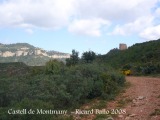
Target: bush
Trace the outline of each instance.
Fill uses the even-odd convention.
[[[69,74],[71,75],[71,74],[75,76],[72,76],[72,79],[70,78],[72,84],[69,85],[69,89],[71,89],[71,91],[74,91],[78,98],[89,98],[89,99],[102,96],[102,94],[106,93],[111,95],[117,93],[113,91],[118,91],[118,88],[123,86],[125,82],[125,80],[124,76],[119,73],[113,73],[113,70],[111,69],[107,69],[104,65],[92,64],[84,64],[83,66],[81,65],[74,67],[71,69]],[[83,94],[80,93],[82,92]],[[80,95],[79,97],[77,96]]]
[[[58,74],[62,73],[64,64],[63,63],[56,60],[51,60],[47,62],[45,66],[45,70],[46,74]]]
[[[0,111],[4,111],[9,108],[13,107],[14,108],[21,108],[34,109],[38,108],[47,109],[71,109],[75,108],[89,100],[97,97],[101,98],[110,99],[114,97],[118,92],[120,88],[124,85],[125,81],[124,76],[116,72],[112,69],[103,64],[92,63],[84,64],[78,64],[74,66],[67,67],[59,61],[51,60],[44,66],[46,74],[40,74],[43,73],[43,67],[37,70],[37,68],[33,68],[34,74],[29,74],[22,76],[16,77],[4,78],[0,79],[0,95],[3,97],[0,97],[0,104],[2,107]],[[41,116],[34,116],[33,119],[48,119],[46,120],[54,119],[58,119],[58,116],[54,116],[46,115]],[[24,115],[15,115],[10,119],[18,119],[18,120],[22,119],[26,120],[31,119],[30,116]],[[4,112],[1,119],[4,120],[9,118]]]

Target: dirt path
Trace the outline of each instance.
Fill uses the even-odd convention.
[[[142,77],[126,77],[126,80],[131,84],[129,88],[128,88],[119,95],[115,100],[108,103],[107,104],[105,109],[108,110],[113,110],[111,109],[117,110],[118,108],[119,112],[121,109],[122,111],[123,112],[117,113],[117,111],[115,116],[113,115],[110,119],[104,118],[96,119],[99,120],[160,120],[160,78]],[[92,120],[97,116],[95,115],[88,115],[90,116],[80,119],[83,120]]]
[[[127,104],[123,106],[126,111],[126,114],[122,115],[122,114],[115,118],[115,120],[160,120],[160,82],[160,78],[142,77],[126,77],[126,80],[131,83],[131,85],[125,92],[118,96],[116,101],[114,105],[111,101],[108,105],[108,109],[109,107],[114,109],[119,103],[125,104]],[[159,115],[157,115],[158,113]],[[121,101],[123,102],[120,102]]]

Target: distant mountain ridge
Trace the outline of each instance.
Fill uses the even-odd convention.
[[[23,62],[27,64],[28,65],[44,65],[45,62],[50,59],[63,59],[70,58],[70,54],[66,53],[59,52],[55,51],[51,50],[53,51],[47,51],[37,47],[35,47],[27,43],[23,43],[9,44],[1,44],[0,42],[0,62]],[[42,60],[37,60],[42,62],[39,62],[41,63],[36,62],[35,58],[36,60],[37,58]],[[31,62],[33,59],[34,63]],[[28,61],[25,60],[27,59]]]

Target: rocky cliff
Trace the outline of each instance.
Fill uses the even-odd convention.
[[[30,61],[35,58],[42,59],[37,61],[45,61],[40,63],[43,63],[42,66],[47,60],[52,59],[63,59],[63,60],[67,58],[70,58],[70,54],[66,53],[63,53],[55,51],[47,51],[40,48],[38,48],[26,43],[18,43],[14,44],[0,44],[0,62],[12,62],[17,61],[15,62],[19,61],[23,62],[29,65],[27,61],[26,63],[26,59]],[[36,59],[35,61],[34,59],[36,65],[37,65]],[[42,65],[40,64],[38,64],[38,65]],[[34,65],[33,63],[32,65]]]
[[[56,58],[54,59],[59,58],[70,58],[70,54],[65,53],[57,52],[56,51],[51,53],[51,52],[46,51],[40,48],[36,48],[36,46],[33,50],[33,48],[25,47],[24,46],[22,47],[16,48],[18,49],[14,48],[13,50],[13,47],[8,47],[11,46],[12,46],[12,44],[8,45],[5,45],[1,44],[0,47],[0,57],[7,57],[22,56],[27,56],[31,55],[40,56],[45,56],[51,58]]]

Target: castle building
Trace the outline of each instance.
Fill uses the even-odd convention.
[[[119,50],[126,50],[127,49],[127,45],[123,43],[122,43],[120,44],[119,45]]]

